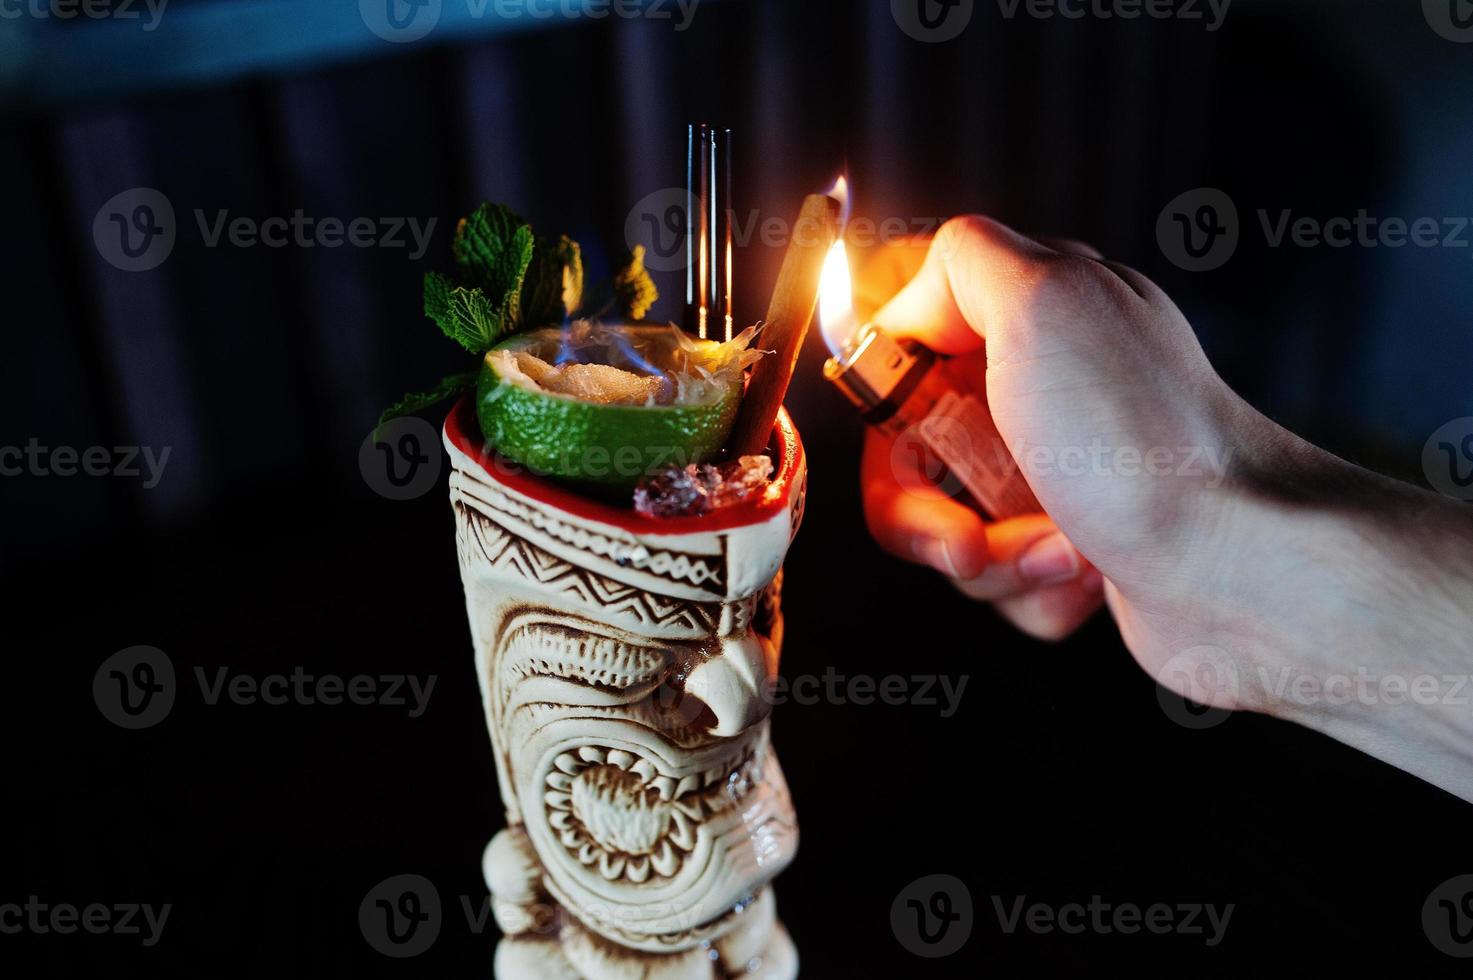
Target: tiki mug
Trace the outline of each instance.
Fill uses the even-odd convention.
[[[496,976],[503,978],[788,978],[797,974],[797,955],[777,916],[770,882],[794,857],[798,830],[784,778],[769,741],[770,682],[776,677],[781,639],[780,568],[802,516],[807,467],[796,431],[784,412],[773,433],[775,476],[764,496],[697,517],[653,519],[534,477],[487,453],[466,402],[447,419],[444,438],[453,463],[450,492],[479,683],[508,824],[486,848],[483,864],[496,921],[506,936],[496,951]]]

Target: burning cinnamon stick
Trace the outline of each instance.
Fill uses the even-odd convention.
[[[755,365],[729,445],[733,456],[757,454],[764,451],[794,372],[801,348],[816,308],[822,272],[827,256],[840,232],[841,202],[820,193],[806,197],[773,293],[764,326],[757,342],[771,352]]]

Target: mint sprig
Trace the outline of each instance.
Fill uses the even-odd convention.
[[[530,225],[504,205],[483,203],[458,223],[452,246],[457,274],[455,278],[431,271],[424,278],[424,313],[445,335],[473,355],[482,356],[511,333],[561,322],[577,313],[584,301],[584,272],[580,245],[565,235],[554,239],[537,239]],[[643,263],[644,248],[636,247],[630,259],[614,276],[614,294],[621,314],[636,320],[644,317],[659,295]],[[420,411],[476,385],[477,370],[447,377],[430,390],[408,394],[380,416],[378,427],[397,417]]]
[[[377,439],[384,425],[396,418],[412,414],[432,406],[474,386],[478,375],[478,371],[470,371],[449,376],[443,379],[433,388],[426,391],[406,394],[403,398],[381,414],[374,430],[374,438]]]

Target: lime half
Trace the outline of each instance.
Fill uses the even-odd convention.
[[[634,486],[645,476],[666,466],[704,462],[716,454],[728,439],[739,408],[745,367],[762,355],[747,349],[752,331],[725,344],[694,339],[674,326],[604,325],[584,321],[567,328],[546,328],[511,337],[486,354],[478,379],[476,402],[478,421],[490,447],[535,473],[613,488]]]

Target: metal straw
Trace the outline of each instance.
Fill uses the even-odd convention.
[[[730,129],[716,129],[704,123],[689,125],[687,161],[686,307],[685,330],[706,339],[712,331],[712,319],[716,321],[715,328],[727,341],[733,336],[731,199],[732,193],[731,134]]]

